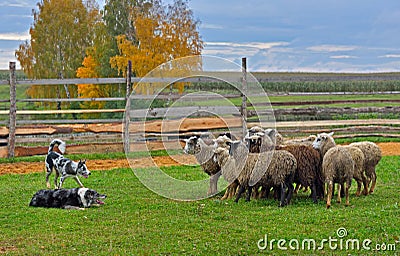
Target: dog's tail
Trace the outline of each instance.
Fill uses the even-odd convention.
[[[62,154],[64,154],[66,149],[66,143],[63,141],[59,139],[55,139],[53,140],[52,140],[49,146],[48,153],[49,153],[54,150],[53,149],[55,145],[58,145],[58,148]]]

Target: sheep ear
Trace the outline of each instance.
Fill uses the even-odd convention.
[[[328,135],[332,137],[334,134],[334,132],[330,132]]]

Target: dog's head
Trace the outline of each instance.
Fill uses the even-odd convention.
[[[82,177],[88,178],[89,174],[90,176],[91,174],[86,165],[86,160],[80,160],[77,167],[77,172],[78,174],[84,176]]]
[[[83,206],[83,207],[87,208],[93,205],[101,205],[105,203],[100,199],[105,199],[107,196],[103,194],[100,194],[96,191],[91,189],[85,188],[81,188],[78,193],[81,199]]]

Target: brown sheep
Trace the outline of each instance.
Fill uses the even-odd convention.
[[[278,149],[285,150],[289,152],[296,158],[297,162],[297,166],[294,178],[294,182],[298,185],[302,185],[304,187],[311,187],[311,195],[314,203],[317,203],[317,198],[323,198],[324,191],[322,178],[321,169],[322,160],[319,152],[309,145],[293,144],[294,145],[279,146]]]

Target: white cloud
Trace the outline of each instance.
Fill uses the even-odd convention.
[[[319,52],[334,52],[347,51],[351,51],[357,49],[357,47],[355,46],[336,45],[335,45],[315,45],[317,46],[313,46],[306,48],[307,50]]]
[[[216,24],[202,23],[200,26],[200,28],[205,29],[223,29],[225,28],[221,25]]]
[[[359,57],[347,55],[333,55],[335,56],[331,56],[328,58],[335,59],[354,59]]]
[[[400,58],[400,54],[385,54],[387,55],[382,55],[378,57],[380,58]]]
[[[6,50],[8,51],[2,50],[0,52],[0,70],[8,70],[9,68],[9,62],[16,62],[17,66],[17,69],[21,69],[20,64],[17,60],[14,54],[15,54],[15,52],[11,50]]]
[[[253,42],[243,43],[223,42],[206,42],[206,46],[215,46],[234,47],[244,47],[248,48],[265,49],[269,49],[273,47],[282,46],[286,46],[290,44],[287,42]]]
[[[281,46],[285,46],[290,43],[284,42],[248,42],[244,43],[222,42],[206,42],[202,53],[206,55],[220,56],[221,57],[226,58],[230,60],[240,59],[242,57],[250,57],[263,54],[263,52],[268,51],[272,49],[277,49]]]
[[[13,40],[17,41],[28,40],[30,39],[30,36],[29,31],[25,31],[27,32],[19,33],[0,33],[0,40]]]

